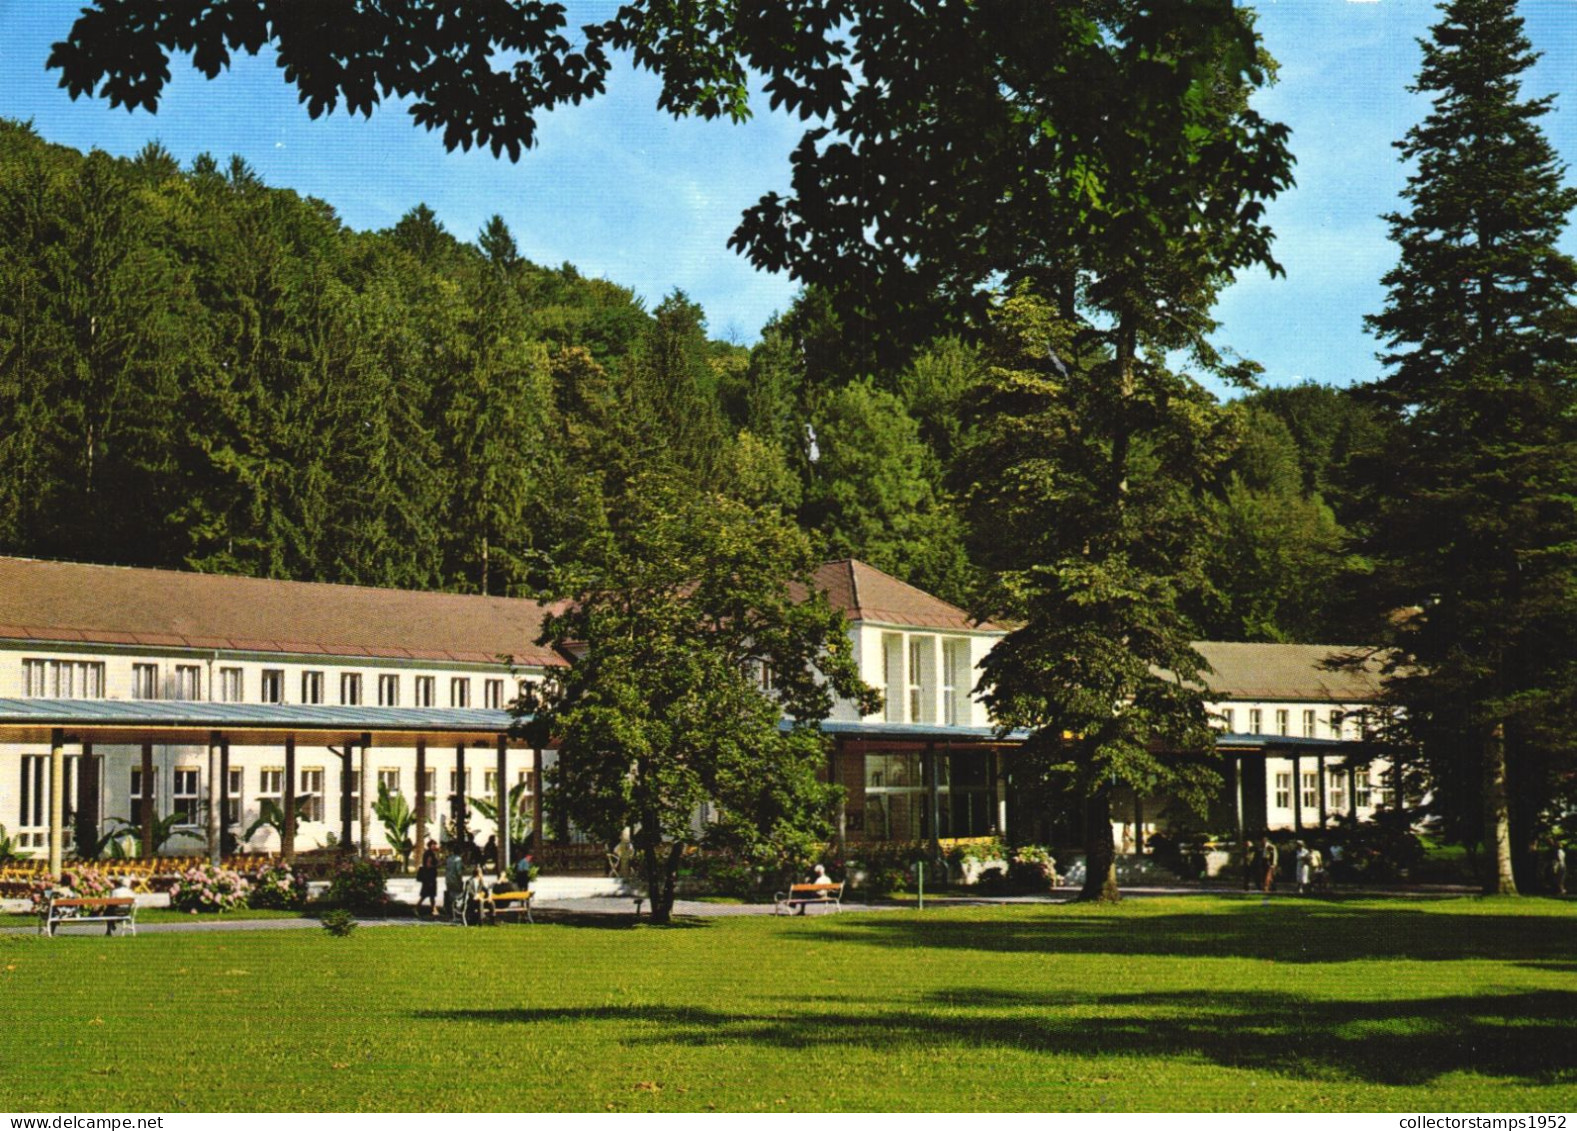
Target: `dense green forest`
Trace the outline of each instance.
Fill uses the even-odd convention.
[[[354,232],[325,203],[266,185],[242,162],[200,157],[186,170],[156,145],[127,160],[50,145],[25,124],[0,121],[0,553],[364,584],[526,595],[605,537],[631,482],[654,469],[793,516],[829,557],[854,556],[964,605],[982,584],[961,513],[971,402],[985,382],[987,362],[980,344],[948,336],[884,367],[846,339],[829,304],[810,291],[764,329],[753,348],[708,339],[704,312],[677,290],[652,307],[617,283],[527,261],[499,217],[467,241],[418,204],[388,231]],[[1226,406],[1234,447],[1198,521],[1208,524],[1207,595],[1188,611],[1203,638],[1347,641],[1365,636],[1351,593],[1366,564],[1347,550],[1361,492],[1351,471],[1383,441],[1374,413],[1343,391],[1312,384],[1247,392]]]

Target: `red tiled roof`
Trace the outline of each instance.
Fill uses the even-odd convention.
[[[505,655],[526,666],[561,665],[558,654],[536,645],[546,608],[532,600],[372,588],[0,557],[0,638],[247,651],[493,663]]]
[[[1001,631],[1000,627],[989,622],[976,622],[963,610],[858,560],[845,559],[820,566],[814,576],[816,584],[825,591],[834,607],[840,609],[850,621],[869,621],[908,627],[941,629]]]

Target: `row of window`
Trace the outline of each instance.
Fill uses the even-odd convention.
[[[1223,708],[1218,713],[1225,733],[1265,734],[1264,711],[1257,707],[1247,710],[1248,729],[1244,732],[1239,732],[1236,725],[1237,713],[1234,708]],[[1274,734],[1281,736],[1291,736],[1291,711],[1280,707],[1274,711]],[[1319,737],[1317,733],[1317,712],[1313,709],[1304,709],[1301,713],[1302,737],[1309,738]],[[1340,709],[1331,709],[1328,716],[1329,735],[1340,738],[1347,714]]]
[[[1348,770],[1333,768],[1327,771],[1327,810],[1338,813],[1348,812]],[[1374,791],[1371,782],[1371,771],[1367,768],[1354,768],[1351,772],[1351,810],[1371,808],[1374,800]],[[1319,809],[1320,801],[1319,792],[1320,780],[1319,771],[1302,770],[1299,775],[1300,805],[1303,810],[1313,812]],[[1283,810],[1292,809],[1293,774],[1289,771],[1279,771],[1274,774],[1274,807]],[[1392,807],[1391,790],[1382,787],[1379,791],[1379,804],[1383,809]]]
[[[34,659],[23,660],[25,694],[29,697],[62,698],[103,698],[105,694],[105,666],[104,662]],[[137,699],[201,700],[203,696],[201,665],[175,664],[167,674],[155,663],[132,664],[132,698]],[[215,677],[214,698],[221,702],[247,702],[244,668],[219,667]],[[264,668],[259,677],[258,702],[283,703],[287,701],[286,670]],[[325,673],[320,670],[300,671],[298,703],[313,705],[325,703]],[[377,675],[377,705],[402,707],[402,674],[386,673]],[[339,675],[339,705],[362,705],[365,701],[362,673],[346,672]],[[411,677],[412,706],[435,707],[437,698],[437,676],[420,675]],[[459,676],[449,679],[449,707],[471,707],[473,679]],[[483,707],[501,710],[505,705],[504,679],[483,679]]]
[[[24,755],[21,762],[18,823],[23,830],[47,827],[49,760],[48,755]],[[171,771],[171,813],[179,814],[176,824],[191,827],[200,824],[205,796],[199,767],[179,766]],[[325,821],[325,767],[317,766],[298,769],[297,812],[301,821]],[[283,805],[284,767],[264,767],[257,770],[255,801]],[[229,770],[225,793],[223,822],[228,826],[240,822],[246,770],[238,767]],[[156,798],[157,774],[145,793],[141,767],[131,767],[129,781],[130,823],[141,824],[143,801]],[[79,756],[73,755],[64,760],[63,794],[68,809],[74,807]],[[462,780],[456,768],[449,769],[449,795],[469,795],[474,775],[468,767]],[[377,769],[377,784],[394,794],[401,793],[401,771],[398,767]],[[427,768],[423,785],[429,813],[437,814],[436,769]],[[497,792],[497,769],[483,770],[483,796],[491,797]],[[359,779],[353,777],[350,792],[352,808],[360,808]],[[525,784],[528,796],[533,790],[530,769],[520,769],[517,781]]]
[[[884,719],[890,722],[937,723],[936,702],[939,676],[943,724],[951,726],[967,723],[973,670],[969,640],[965,638],[941,638],[940,643],[940,667],[938,671],[937,637],[884,632],[882,639],[882,676],[885,704]]]

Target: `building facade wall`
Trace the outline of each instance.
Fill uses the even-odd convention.
[[[86,698],[131,701],[145,699],[326,705],[509,707],[523,682],[540,678],[541,672],[494,665],[341,656],[265,654],[20,642],[0,649],[0,698]],[[206,842],[203,814],[209,792],[209,753],[206,745],[154,744],[152,754],[155,813],[162,818],[178,807],[195,813],[192,822],[180,824],[163,851],[174,855],[201,852]],[[49,750],[47,743],[0,743],[0,823],[25,850],[47,847]],[[297,745],[298,850],[325,846],[342,835],[343,758],[327,746],[304,740]],[[265,797],[283,802],[284,748],[234,744],[229,750],[231,828],[240,835],[258,819]],[[91,749],[99,774],[99,828],[102,835],[120,822],[131,824],[142,789],[140,746],[100,744]],[[466,750],[464,783],[455,780],[455,748],[430,747],[425,755],[435,797],[429,806],[430,826],[450,815],[450,797],[458,786],[466,797],[494,799],[497,751],[491,744]],[[371,748],[366,757],[370,805],[381,778],[416,808],[416,749],[412,746]],[[536,790],[532,750],[506,750],[505,785],[527,781],[528,794]],[[66,808],[73,811],[82,747],[73,743],[67,747]],[[352,830],[360,837],[360,746],[352,755]],[[278,850],[278,834],[266,826],[240,842],[244,850]],[[367,844],[376,849],[392,847],[375,817],[368,822]],[[482,839],[495,834],[494,824],[473,811],[468,826]]]

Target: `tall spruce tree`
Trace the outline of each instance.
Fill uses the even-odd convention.
[[[1548,724],[1556,711],[1571,708],[1577,678],[1577,406],[1574,299],[1577,265],[1555,247],[1577,194],[1563,185],[1564,169],[1539,126],[1553,99],[1522,97],[1520,76],[1536,63],[1513,0],[1451,0],[1427,42],[1414,91],[1431,97],[1433,109],[1398,145],[1415,167],[1403,195],[1410,211],[1388,216],[1400,263],[1386,275],[1387,305],[1368,324],[1385,344],[1388,373],[1371,392],[1398,430],[1376,496],[1375,548],[1383,607],[1418,609],[1395,627],[1401,665],[1388,682],[1426,756],[1437,763],[1437,790],[1483,790],[1484,839],[1495,863],[1485,890],[1515,894],[1514,856],[1530,863],[1552,774],[1571,752]],[[1464,743],[1477,750],[1478,782],[1451,773]]]

